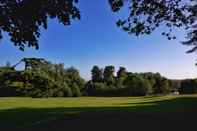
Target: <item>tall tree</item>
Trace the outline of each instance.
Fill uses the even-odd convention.
[[[101,69],[97,66],[93,66],[92,70],[91,71],[92,77],[92,81],[95,82],[102,82],[103,77],[103,73],[102,69]]]
[[[113,66],[106,66],[104,70],[103,76],[104,80],[104,82],[105,82],[109,85],[114,84],[115,80],[114,71],[115,73],[115,67]]]
[[[122,67],[120,67],[117,73],[117,82],[118,86],[120,86],[124,83],[123,82],[127,77],[127,73],[126,68]]]
[[[120,67],[117,73],[117,78],[123,78],[127,77],[127,72],[125,67]]]

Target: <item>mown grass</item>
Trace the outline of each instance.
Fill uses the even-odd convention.
[[[147,97],[90,97],[68,98],[49,98],[45,99],[21,98],[7,98],[9,97],[4,98],[0,98],[0,129],[4,127],[21,127],[28,126],[57,119],[67,118],[72,117],[76,115],[80,115],[80,113],[87,112],[146,112],[158,113],[167,112],[197,112],[197,95],[187,96],[165,96],[155,97],[151,96]]]

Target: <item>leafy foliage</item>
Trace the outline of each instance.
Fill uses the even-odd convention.
[[[92,81],[95,82],[101,82],[103,78],[103,73],[102,68],[101,70],[98,66],[94,66],[91,71],[92,75]]]
[[[185,80],[181,82],[181,87],[179,88],[179,92],[182,94],[193,94],[197,93],[197,79],[193,79],[195,80]]]
[[[108,0],[110,5],[113,12],[117,12],[124,8],[128,8],[128,14],[127,18],[119,19],[116,24],[129,34],[134,34],[137,36],[146,34],[150,34],[159,27],[162,26],[168,27],[170,29],[167,31],[161,32],[162,35],[166,36],[169,40],[177,38],[172,33],[175,27],[176,28],[184,27],[189,32],[187,36],[187,40],[182,43],[191,47],[193,47],[187,52],[190,53],[196,51],[197,47],[197,27],[196,23],[197,19],[197,0]],[[0,0],[0,39],[2,39],[5,31],[10,36],[10,40],[14,43],[14,45],[19,47],[20,50],[24,50],[26,46],[31,47],[39,48],[38,39],[41,34],[40,32],[41,28],[47,29],[49,19],[57,19],[61,23],[65,25],[70,25],[73,19],[80,19],[80,12],[77,6],[78,0],[14,0]]]
[[[80,76],[78,70],[72,67],[70,68],[65,69],[63,64],[53,64],[43,59],[40,61],[42,59],[38,58],[25,58],[27,62],[28,61],[29,61],[28,66],[24,71],[6,70],[1,69],[0,74],[0,82],[2,86],[3,87],[0,87],[1,93],[5,95],[5,92],[1,90],[2,89],[12,89],[20,93],[18,94],[24,96],[39,97],[64,97],[62,96],[69,97],[74,96],[76,97],[81,95],[81,88],[82,90],[85,83],[85,82]],[[17,83],[15,82],[22,83],[22,84],[15,86],[17,87],[12,87],[13,83]],[[35,63],[39,63],[40,64],[35,64]]]
[[[86,96],[135,96],[158,95],[163,95],[168,94],[179,91],[182,94],[186,94],[197,93],[197,83],[196,79],[188,80],[170,80],[162,76],[158,73],[153,73],[149,72],[145,73],[136,73],[128,72],[125,67],[120,67],[115,76],[115,66],[105,66],[104,71],[96,65],[92,69],[92,79],[86,82],[80,75],[78,70],[73,67],[68,68],[64,68],[64,64],[54,64],[50,62],[40,58],[26,58],[21,60],[27,64],[25,70],[21,71],[18,71],[13,68],[13,66],[6,66],[0,68],[0,96],[25,96],[38,98],[41,97],[78,97],[83,95]]]
[[[175,26],[178,27],[189,24],[189,22],[185,13],[186,9],[185,4],[180,0],[170,0],[172,1],[166,0],[133,0],[129,1],[123,0],[109,0],[109,2],[111,6],[113,11],[119,11],[121,7],[128,5],[129,11],[129,15],[127,19],[123,20],[118,20],[117,25],[123,28],[126,32],[137,35],[137,36],[143,34],[149,34],[162,24],[166,24],[167,27],[171,28]],[[171,39],[168,33],[167,35],[169,39]]]
[[[113,85],[115,81],[115,79],[114,74],[115,70],[114,66],[106,66],[103,73],[103,80],[107,83],[105,84],[112,85]]]
[[[196,23],[197,19],[197,1],[195,0],[128,0],[109,0],[109,4],[110,4],[112,9],[114,12],[118,12],[121,8],[127,8],[129,13],[127,18],[123,19],[119,19],[117,22],[117,26],[122,28],[125,31],[130,34],[134,34],[137,36],[146,34],[148,35],[152,33],[153,31],[162,26],[168,27],[169,31],[161,32],[162,35],[166,36],[169,40],[174,39],[176,39],[176,35],[175,37],[172,32],[176,28],[184,27],[186,30],[190,30],[188,34],[188,40],[182,43],[186,45],[194,47],[192,49],[188,51],[188,53],[193,52],[197,49],[197,37],[196,39],[197,33],[197,27]]]
[[[0,3],[0,38],[4,38],[2,32],[7,32],[10,37],[11,41],[22,50],[24,50],[25,46],[34,47],[37,49],[39,48],[38,43],[38,39],[40,36],[40,28],[42,27],[47,30],[48,22],[48,18],[53,19],[55,18],[59,20],[59,22],[65,25],[70,25],[72,19],[80,19],[80,13],[76,6],[77,0],[23,0],[1,0]]]
[[[114,76],[115,67],[111,66],[106,66],[104,70],[103,75],[104,76],[102,81],[96,82],[93,79],[86,83],[85,88],[84,94],[90,96],[141,96],[157,94],[167,94],[173,91],[171,86],[170,83],[171,81],[163,77],[158,73],[134,73],[128,72],[127,73],[126,68],[122,67],[117,71],[117,76]],[[96,67],[94,66],[92,70]],[[98,70],[100,68],[98,67],[97,67]]]

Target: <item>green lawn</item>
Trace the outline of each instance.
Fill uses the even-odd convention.
[[[186,96],[172,96],[150,97],[108,97],[110,98],[104,97],[91,97],[69,98],[49,98],[45,99],[21,98],[0,98],[0,120],[1,126],[21,127],[30,126],[35,124],[47,122],[56,119],[60,119],[73,116],[80,115],[80,113],[87,112],[140,112],[144,113],[145,112],[157,113],[164,112],[197,112],[197,95]]]

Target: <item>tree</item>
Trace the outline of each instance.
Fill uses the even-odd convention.
[[[148,80],[143,79],[140,75],[131,75],[129,76],[128,76],[126,80],[125,79],[124,84],[128,93],[126,93],[130,96],[143,96],[148,95],[152,93],[152,88]]]
[[[126,68],[122,67],[120,67],[117,73],[117,84],[120,86],[122,86],[123,82],[127,77],[127,73]]]
[[[189,79],[188,80],[184,80],[181,82],[181,86],[179,90],[180,93],[183,94],[193,94],[197,93],[197,79],[192,79],[194,80]]]
[[[73,97],[77,97],[81,96],[81,93],[79,88],[77,84],[74,83],[72,86],[72,91]]]
[[[86,93],[85,91],[86,95],[91,96],[106,96],[106,91],[108,88],[106,84],[102,82],[98,82],[92,83],[94,82],[90,81],[86,83]]]
[[[190,33],[188,33],[188,41],[183,42],[183,44],[194,47],[192,49],[188,51],[188,53],[193,52],[197,49],[197,23],[196,25],[197,17],[197,1],[195,0],[128,0],[130,1],[124,0],[109,0],[109,3],[113,11],[116,12],[120,11],[120,9],[125,8],[123,7],[128,8],[129,12],[129,14],[127,18],[118,20],[117,22],[117,26],[122,28],[125,31],[130,34],[134,34],[137,36],[146,34],[150,34],[159,27],[164,25],[164,26],[169,28],[169,30],[165,32],[161,32],[162,35],[166,36],[169,40],[174,39],[177,37],[173,35],[173,32],[174,28],[178,28],[183,27],[187,30],[190,30]]]
[[[25,46],[31,47],[35,47],[37,50],[39,47],[38,43],[38,39],[40,36],[40,30],[42,26],[45,29],[47,29],[49,17],[51,19],[55,19],[55,18],[59,20],[59,22],[65,25],[70,25],[72,19],[80,19],[80,13],[75,4],[79,1],[77,0],[1,0],[0,3],[0,39],[3,38],[3,32],[7,32],[10,36],[10,40],[14,43],[14,45],[19,47],[20,50],[24,50]]]
[[[73,95],[71,88],[67,87],[68,88],[64,88],[64,96],[67,97],[72,97]]]
[[[93,66],[92,70],[91,71],[92,77],[92,81],[95,82],[102,82],[103,77],[103,73],[102,69],[101,69],[97,66]]]
[[[4,94],[8,94],[8,96],[14,96],[19,95],[16,93],[20,92],[18,93],[23,96],[36,97],[63,97],[63,96],[67,97],[74,96],[76,97],[81,95],[81,94],[80,90],[84,88],[85,81],[82,79],[78,71],[78,70],[73,67],[69,68],[64,68],[64,64],[60,63],[61,64],[54,64],[50,62],[40,58],[25,58],[15,65],[15,66],[19,64],[24,61],[26,65],[26,69],[22,71],[17,71],[13,69],[15,68],[10,68],[4,67],[0,68],[0,81],[1,85],[0,90],[1,92],[3,89]]]
[[[76,68],[72,67],[68,68],[65,70],[65,77],[64,75],[65,80],[63,80],[67,82],[69,87],[73,87],[72,86],[74,83],[78,85],[76,86],[78,86],[80,90],[84,88],[85,82],[85,80],[81,77],[79,72]]]
[[[169,81],[167,80],[163,80],[161,86],[161,93],[164,94],[168,94],[172,91],[170,85],[169,86]]]
[[[193,48],[188,51],[187,52],[187,53],[191,53],[197,50],[197,22],[196,24],[197,18],[197,1],[193,1],[195,0],[192,1],[193,5],[189,6],[190,15],[189,18],[191,21],[191,25],[189,28],[188,26],[189,32],[187,35],[188,40],[183,42],[184,45],[190,46]]]
[[[104,82],[105,82],[109,85],[113,85],[115,81],[115,75],[114,77],[115,67],[113,66],[106,66],[104,70],[103,76]]]
[[[113,12],[117,12],[121,9],[125,7],[129,10],[129,14],[127,18],[118,20],[117,25],[130,34],[140,35],[147,34],[151,34],[154,30],[163,25],[169,28],[169,30],[165,32],[161,32],[161,34],[167,36],[168,39],[176,39],[176,36],[172,35],[173,29],[183,27],[191,32],[188,35],[188,41],[183,42],[183,44],[188,45],[194,47],[187,52],[194,52],[197,48],[197,32],[197,24],[196,26],[197,15],[196,11],[197,5],[197,0],[108,0],[110,5]],[[49,19],[58,19],[60,23],[66,25],[70,25],[73,19],[80,19],[80,12],[77,6],[78,0],[18,0],[2,0],[0,3],[0,39],[3,38],[3,32],[8,33],[12,42],[22,50],[27,46],[32,47],[39,48],[38,39],[40,36],[40,29],[42,28],[47,29]]]

